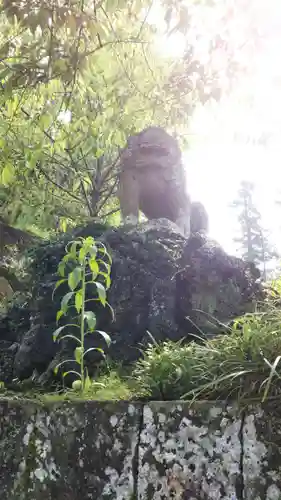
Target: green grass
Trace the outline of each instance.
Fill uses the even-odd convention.
[[[222,335],[210,341],[202,341],[202,344],[194,343],[186,344],[167,342],[161,345],[151,345],[144,354],[144,358],[137,363],[133,373],[140,387],[148,391],[152,399],[177,399],[181,398],[189,400],[199,399],[212,400],[218,398],[236,400],[258,399],[263,400],[280,394],[281,382],[280,360],[281,356],[281,310],[269,307],[266,312],[246,315],[240,318],[234,325],[229,335]]]

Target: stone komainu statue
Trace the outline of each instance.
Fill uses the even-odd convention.
[[[119,195],[121,212],[124,222],[137,223],[140,209],[148,219],[166,218],[177,224],[187,237],[190,233],[190,199],[186,189],[185,175],[181,157],[181,151],[176,140],[160,127],[149,127],[141,132],[129,137],[126,148],[121,152],[121,165]]]
[[[190,232],[206,232],[208,227],[208,217],[205,209],[201,203],[197,202],[192,204],[186,188],[186,181],[181,152],[177,141],[162,128],[154,126],[146,129],[141,132],[129,137],[127,144],[121,153],[120,162],[121,166],[119,192],[120,208],[124,222],[137,224],[140,209],[148,219],[154,219],[165,218],[177,224],[185,236],[189,236]]]

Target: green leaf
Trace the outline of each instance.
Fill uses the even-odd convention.
[[[79,251],[78,259],[80,264],[82,264],[83,263],[86,256],[86,251],[84,247],[82,247]]]
[[[97,250],[97,246],[93,243],[91,243],[91,245],[89,247],[88,251],[93,259],[94,258],[95,258],[97,254],[98,248]]]
[[[100,283],[99,282],[95,282],[97,289],[99,300],[104,307],[106,303],[106,290],[104,286]]]
[[[63,373],[63,377],[65,377],[69,374],[74,374],[81,378],[81,374],[78,372],[74,370],[70,370],[68,371]],[[71,361],[73,361],[72,359]]]
[[[62,261],[65,263],[70,262],[68,261],[73,260],[73,256],[69,253],[68,253],[63,257]],[[75,258],[74,260],[76,260]]]
[[[82,277],[82,271],[81,267],[77,267],[69,274],[68,279],[68,284],[71,290],[74,290],[80,282]]]
[[[66,311],[67,313],[68,308],[68,304],[70,300],[74,294],[73,290],[72,292],[68,292],[63,298],[61,302],[61,309],[65,315]]]
[[[61,279],[63,280],[59,280],[57,281],[52,294],[52,300],[54,297],[55,292],[60,285],[66,281],[66,279]]]
[[[14,167],[12,163],[8,162],[9,163],[6,163],[3,170],[2,169],[1,177],[1,181],[4,186],[8,186],[9,185],[13,182],[15,175],[15,171]]]
[[[56,329],[53,333],[53,340],[56,341],[57,339],[57,338],[63,329],[67,327],[69,325],[64,325]]]
[[[61,231],[65,233],[67,230],[67,223],[66,219],[61,218],[59,222],[59,226]]]
[[[104,339],[108,347],[109,345],[110,347],[111,342],[111,338],[106,332],[98,330],[95,331],[95,332],[100,334]]]
[[[75,293],[75,307],[78,313],[81,311],[83,299],[82,301],[82,288]]]
[[[85,391],[88,391],[90,388],[91,390],[92,382],[89,376],[87,375],[85,378],[84,387]]]
[[[112,316],[112,320],[115,321],[115,314],[113,309],[111,305],[107,302],[106,303],[106,304],[109,308]]]
[[[80,364],[81,364],[82,357],[83,353],[83,350],[81,346],[80,346],[76,348],[74,352],[76,362]]]
[[[58,322],[60,318],[64,315],[64,311],[60,310],[59,310],[56,315],[56,322]]]
[[[104,152],[102,149],[98,148],[95,153],[95,156],[97,159],[103,156]]]
[[[74,360],[72,359],[66,359],[59,363],[58,364],[56,367],[57,370],[63,365],[66,363],[73,363]]]
[[[110,275],[107,273],[100,271],[99,274],[103,276],[104,276],[106,283],[106,289],[110,288],[111,282]]]
[[[65,261],[64,263],[63,261],[59,263],[58,268],[58,274],[61,276],[65,276]]]
[[[100,259],[99,259],[96,261],[102,263],[102,265],[106,268],[107,274],[110,274],[111,270],[111,265],[104,261]]]
[[[55,286],[55,290],[63,283],[67,280],[65,279],[60,279],[62,280],[57,281]]]
[[[273,364],[271,364],[264,356],[263,358],[266,363],[270,368],[270,374],[268,378],[267,380],[266,378],[266,388],[265,388],[262,400],[262,404],[263,403],[266,401],[270,388],[271,383],[274,376],[275,374],[280,380],[280,376],[276,370],[279,363],[281,359],[281,355],[277,356]]]
[[[81,344],[81,340],[78,338],[71,334],[67,334],[58,339],[58,343],[59,342],[67,338],[69,338],[76,341],[76,343]]]
[[[99,242],[99,251],[100,253],[108,258],[110,264],[112,264],[112,259],[105,246],[105,245]]]
[[[100,348],[95,347],[87,349],[84,353],[84,358],[86,354],[91,351],[97,351],[104,355],[104,350]]]
[[[95,258],[96,257],[91,257],[89,261],[89,265],[91,270],[93,274],[93,281],[96,278],[99,273],[99,267],[98,263]]]
[[[53,119],[51,115],[46,113],[42,114],[41,115],[38,124],[44,129],[48,129],[52,123],[53,121]]]
[[[91,332],[94,331],[96,324],[96,316],[94,312],[92,311],[85,311],[84,315],[84,319],[87,321],[88,327]]]
[[[76,241],[74,241],[71,246],[69,252],[69,253],[74,260],[77,258],[77,248],[78,242]]]

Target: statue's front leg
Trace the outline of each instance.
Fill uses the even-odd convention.
[[[137,173],[135,169],[124,169],[120,175],[120,181],[118,197],[119,197],[120,207],[123,224],[128,224],[137,225],[139,217],[139,189],[138,182]]]
[[[181,208],[180,208],[178,216],[176,223],[185,237],[187,238],[190,236],[191,232],[191,201],[189,195],[185,193],[185,194],[182,198],[180,205]]]

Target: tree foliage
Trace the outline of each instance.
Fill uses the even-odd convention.
[[[45,234],[53,230],[61,230],[94,217],[109,217],[118,210],[116,195],[118,160],[119,151],[128,135],[152,123],[164,126],[170,130],[180,131],[186,126],[195,106],[213,97],[219,97],[219,71],[196,57],[193,44],[187,40],[183,58],[161,58],[153,46],[158,27],[148,20],[152,3],[138,0],[79,0],[55,0],[51,2],[35,0],[3,0],[0,18],[0,150],[0,199],[1,213],[10,223]],[[186,35],[191,27],[191,14],[183,1],[162,4],[163,20],[170,35],[178,31]]]
[[[240,228],[240,236],[233,239],[238,245],[244,259],[254,263],[262,267],[264,277],[266,277],[266,263],[273,259],[277,258],[278,254],[276,250],[271,244],[268,237],[268,233],[262,226],[261,215],[255,204],[253,197],[254,191],[254,184],[247,181],[242,181],[239,189],[237,198],[233,201],[231,206],[237,211]]]

